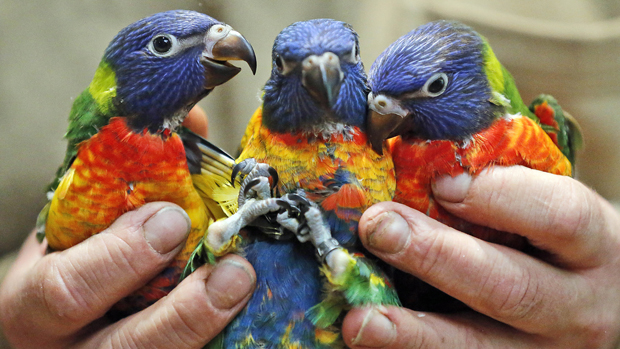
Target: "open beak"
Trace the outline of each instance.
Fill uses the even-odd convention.
[[[333,106],[338,96],[342,82],[344,78],[344,74],[341,69],[339,59],[337,55],[331,52],[327,52],[319,56],[317,55],[311,55],[305,58],[302,62],[302,84],[313,97],[322,104],[329,107]]]
[[[395,114],[386,114],[384,115],[374,110],[370,109],[367,121],[367,134],[373,150],[382,156],[383,152],[383,142],[387,139],[397,135],[393,133],[403,121],[405,119],[401,115]]]
[[[240,72],[242,69],[233,65],[227,61],[238,60],[245,61],[255,75],[256,69],[256,58],[253,48],[245,38],[238,32],[234,30],[228,25],[215,25],[210,28],[205,37],[205,41],[206,47],[201,58],[201,62],[205,68],[205,72],[206,80],[205,89],[211,89],[228,81]]]

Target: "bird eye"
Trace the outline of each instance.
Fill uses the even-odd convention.
[[[279,71],[282,72],[283,70],[283,65],[282,58],[278,55],[277,57],[276,55],[275,63]]]
[[[278,70],[279,74],[285,75],[285,76],[289,74],[298,67],[298,64],[294,61],[288,61],[284,58],[281,57],[281,55],[276,53],[275,56],[274,63]]]
[[[430,77],[426,82],[422,89],[425,94],[430,97],[436,97],[440,95],[445,91],[448,84],[448,76],[444,73],[436,73]]]
[[[163,57],[170,56],[177,52],[178,40],[174,36],[167,34],[159,34],[154,37],[149,44],[148,48],[151,52],[157,56]]]

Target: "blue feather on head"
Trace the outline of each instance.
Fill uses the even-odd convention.
[[[461,23],[448,21],[435,21],[419,27],[400,38],[388,47],[374,62],[369,73],[369,83],[372,93],[371,98],[383,95],[397,102],[399,106],[408,116],[397,131],[401,134],[426,139],[438,139],[465,140],[472,134],[488,127],[502,110],[501,106],[491,103],[493,96],[484,68],[484,41],[473,29]],[[431,90],[436,79],[442,79],[443,89]]]
[[[179,54],[168,57],[156,56],[149,48],[149,43],[156,34],[171,34],[178,40],[204,35],[211,26],[220,22],[206,15],[191,11],[169,11],[156,14],[136,22],[119,32],[105,51],[103,59],[110,65],[116,74],[117,90],[116,107],[120,115],[128,116],[137,115],[144,119],[150,119],[145,124],[155,124],[165,116],[172,115],[203,92],[205,82],[204,69],[199,60],[205,45],[196,45]]]
[[[316,19],[307,21],[294,23],[283,30],[277,37],[273,45],[272,58],[273,64],[271,76],[264,88],[263,122],[271,131],[283,133],[288,132],[322,132],[321,127],[328,123],[337,123],[364,128],[366,109],[366,100],[368,91],[364,68],[359,56],[358,34],[346,23],[330,19]],[[329,52],[338,57],[340,69],[343,77],[337,95],[332,103],[323,103],[313,95],[312,89],[303,85],[302,62],[312,55],[319,56]]]
[[[117,115],[128,117],[132,126],[137,129],[146,127],[153,131],[175,127],[180,123],[194,104],[204,97],[216,86],[227,81],[238,73],[240,69],[228,63],[228,60],[245,60],[255,72],[256,64],[253,49],[243,37],[229,26],[207,15],[193,11],[175,10],[155,14],[140,20],[121,30],[110,43],[103,56],[102,64],[107,64],[115,74],[116,88],[116,95],[113,102]]]

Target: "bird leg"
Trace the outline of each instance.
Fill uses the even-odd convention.
[[[293,232],[299,241],[303,243],[309,241],[315,246],[317,255],[321,262],[326,264],[335,278],[345,272],[351,261],[351,256],[345,249],[341,247],[338,241],[332,237],[331,230],[323,218],[323,213],[317,204],[307,199],[303,191],[299,190],[296,194],[287,194],[280,198],[278,203],[286,210],[279,213],[276,220],[285,228]]]
[[[249,179],[250,173],[245,179],[240,191],[239,200],[239,208],[237,212],[231,216],[225,219],[216,221],[209,226],[206,236],[206,245],[208,249],[212,251],[215,256],[221,256],[233,251],[239,238],[238,234],[241,229],[249,225],[258,218],[265,215],[282,210],[276,199],[271,197],[271,187],[269,177],[257,175],[251,175],[254,177]]]

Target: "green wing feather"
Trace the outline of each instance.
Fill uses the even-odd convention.
[[[498,61],[486,39],[482,37],[484,44],[483,49],[484,65],[484,69],[494,96],[490,102],[496,104],[506,106],[506,111],[512,114],[518,113],[531,119],[538,123],[543,129],[556,143],[558,147],[574,166],[576,151],[583,147],[583,139],[581,129],[576,120],[562,109],[556,99],[549,95],[539,95],[528,108],[521,98],[514,79],[508,70]],[[536,106],[546,103],[553,110],[552,115],[547,115],[537,114]]]
[[[207,262],[210,264],[214,265],[216,261],[215,257],[204,245],[204,240],[202,238],[192,253],[179,279],[179,283],[196,270]]]
[[[554,134],[559,148],[562,152],[569,160],[574,167],[575,161],[575,156],[577,151],[583,148],[583,139],[580,126],[572,116],[563,110],[555,98],[549,95],[541,94],[532,102],[529,108],[532,113],[539,114],[548,111],[543,115],[539,115],[541,126],[549,135]],[[539,107],[547,105],[547,108],[539,109]]]

